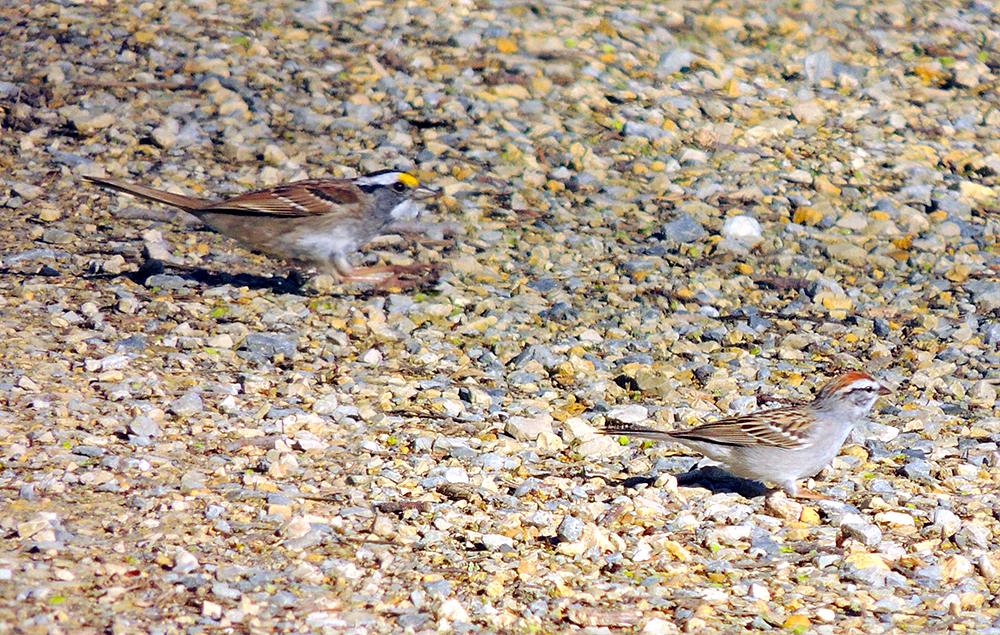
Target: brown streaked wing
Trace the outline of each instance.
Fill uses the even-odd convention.
[[[707,423],[688,430],[670,432],[673,437],[723,445],[747,446],[761,445],[787,449],[792,449],[802,444],[805,430],[810,424],[811,418],[802,410],[790,408],[781,408],[771,410],[724,418]],[[781,420],[781,427],[770,424]]]
[[[210,211],[218,213],[254,213],[279,216],[302,216],[325,215],[347,212],[346,207],[356,205],[359,201],[358,190],[352,182],[339,179],[311,179],[249,193],[205,206],[199,211]]]
[[[604,428],[600,430],[600,433],[613,436],[619,435],[658,440],[669,440],[671,434],[666,431],[662,431],[635,424],[626,424],[614,422],[606,423]]]

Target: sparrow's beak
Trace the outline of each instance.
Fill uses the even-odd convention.
[[[886,396],[887,395],[892,394],[892,391],[884,386],[880,386],[879,390],[878,391],[878,395],[882,396]]]
[[[439,189],[422,186],[417,186],[412,192],[411,197],[416,200],[422,200],[438,196],[440,193]]]

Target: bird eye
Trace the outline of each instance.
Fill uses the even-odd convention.
[[[401,182],[397,182],[392,185],[393,190],[398,193],[402,193],[406,191],[408,186]]]

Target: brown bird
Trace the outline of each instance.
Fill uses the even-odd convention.
[[[414,219],[421,208],[416,201],[435,195],[436,191],[419,185],[415,177],[405,172],[386,170],[351,179],[328,178],[298,181],[248,193],[224,200],[208,200],[168,192],[111,178],[86,176],[85,179],[108,188],[179,208],[195,216],[215,230],[261,253],[308,267],[315,267],[341,281],[381,282],[378,277],[362,275],[350,264],[349,257],[394,221]]]
[[[677,442],[687,445],[722,465],[735,476],[777,484],[791,497],[818,497],[813,493],[800,490],[796,481],[817,473],[835,457],[855,425],[864,421],[877,400],[890,392],[870,376],[860,371],[850,371],[830,381],[822,387],[812,402],[718,419],[690,429],[674,431],[662,431],[634,425],[608,427],[601,432],[610,435]]]

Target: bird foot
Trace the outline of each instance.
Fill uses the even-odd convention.
[[[806,489],[799,489],[790,497],[803,500],[831,500],[828,496]]]
[[[412,265],[382,265],[363,269],[366,275],[372,273],[383,274],[381,279],[373,283],[378,290],[395,290],[404,291],[432,284],[437,281],[440,274],[440,267],[435,264],[414,264]]]
[[[422,286],[436,281],[440,271],[439,265],[412,264],[414,265],[381,265],[351,269],[350,275],[338,275],[322,274],[314,276],[306,283],[309,289],[318,293],[330,293],[337,285],[348,284],[365,284],[374,286],[377,290],[407,290]]]
[[[803,488],[797,487],[784,487],[768,488],[765,494],[765,498],[770,499],[776,495],[785,494],[788,499],[809,500],[831,500],[828,496]]]

